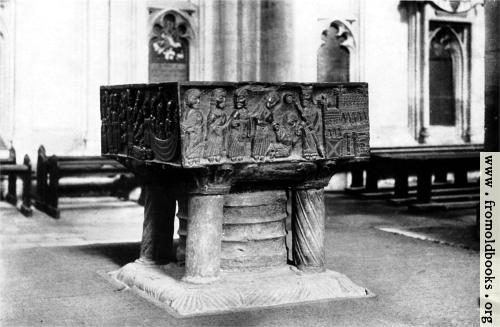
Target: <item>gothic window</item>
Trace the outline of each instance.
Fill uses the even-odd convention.
[[[339,28],[337,24],[332,23],[328,29],[322,32],[322,39],[324,42],[318,52],[317,71],[317,78],[318,82],[349,82],[349,75],[350,55],[348,49],[343,44],[346,40],[345,35],[339,33]]]
[[[466,100],[464,80],[467,78],[468,70],[464,69],[469,61],[465,54],[469,53],[465,43],[467,39],[467,25],[435,22],[430,22],[431,36],[429,51],[429,97],[430,125],[453,126],[464,125],[465,107]]]
[[[429,89],[430,111],[430,125],[438,125],[451,126],[455,125],[455,97],[453,75],[453,62],[451,54],[447,44],[449,37],[445,30],[440,30],[431,41],[429,52]]]
[[[484,83],[479,80],[471,81],[481,70],[481,60],[479,54],[484,45],[479,33],[483,27],[481,1],[472,0],[470,1],[407,1],[403,2],[408,14],[409,66],[409,104],[408,117],[409,127],[418,142],[436,144],[443,143],[460,144],[482,139],[481,130],[482,121],[481,114],[472,107],[481,108],[481,102],[476,95],[483,93]]]
[[[168,11],[155,20],[151,29],[149,45],[149,82],[186,81],[189,79],[189,48],[190,32],[189,23],[180,15],[173,11]]]

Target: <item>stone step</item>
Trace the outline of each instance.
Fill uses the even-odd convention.
[[[451,194],[435,195],[434,191],[431,198],[432,202],[446,202],[455,201],[453,202],[462,201],[466,201],[479,200],[479,190],[477,193],[455,194]],[[394,205],[399,206],[412,204],[418,201],[415,195],[407,198],[394,198],[388,199],[388,202]]]
[[[469,209],[474,208],[478,205],[479,201],[470,200],[472,201],[464,201],[442,202],[416,203],[409,205],[409,211],[418,212],[430,211],[437,210],[442,210],[465,209]]]

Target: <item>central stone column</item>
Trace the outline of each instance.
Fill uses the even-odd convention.
[[[226,195],[224,201],[224,218],[221,257],[221,268],[226,271],[252,271],[273,267],[286,266],[287,262],[286,231],[286,222],[287,214],[286,210],[287,198],[285,190],[274,190],[270,191],[240,192]]]

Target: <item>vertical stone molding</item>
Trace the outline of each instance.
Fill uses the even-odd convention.
[[[143,232],[141,244],[140,262],[151,264],[164,264],[171,260],[173,249],[174,220],[176,205],[175,199],[168,191],[166,187],[160,186],[145,185],[143,188],[144,196],[144,215]]]
[[[323,188],[312,188],[310,189],[294,189],[292,192],[292,227],[293,237],[292,250],[294,263],[297,268],[304,271],[325,271],[325,251],[324,247],[325,231],[325,215],[324,192]]]
[[[224,196],[220,194],[190,194],[188,201],[188,216],[186,245],[185,264],[185,276],[182,280],[193,283],[208,283],[218,278],[220,271],[220,260]]]

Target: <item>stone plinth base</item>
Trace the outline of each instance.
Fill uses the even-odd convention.
[[[209,284],[194,284],[181,281],[185,269],[172,263],[164,266],[148,265],[138,262],[128,264],[119,270],[109,273],[112,278],[124,284],[141,295],[162,305],[173,315],[181,317],[241,310],[315,301],[351,298],[363,298],[375,296],[371,292],[355,284],[347,277],[339,273],[328,270],[317,273],[302,273],[293,266],[283,266],[256,272],[222,272],[218,280]]]

